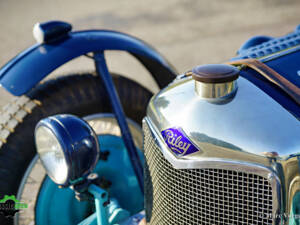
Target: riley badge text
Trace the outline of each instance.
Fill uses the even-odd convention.
[[[174,128],[170,128],[162,131],[161,133],[163,137],[165,142],[172,151],[178,156],[182,156],[193,153],[199,151],[186,136],[181,128],[176,127]]]

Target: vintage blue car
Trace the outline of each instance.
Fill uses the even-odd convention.
[[[0,224],[25,224],[58,225],[62,224],[135,225],[139,224],[160,225],[239,224],[300,224],[300,27],[282,37],[255,36],[244,43],[238,51],[236,56],[223,64],[199,65],[179,76],[172,66],[154,49],[142,41],[126,34],[107,30],[73,31],[70,24],[58,20],[34,25],[34,35],[38,43],[15,57],[0,70],[0,84],[16,97],[1,113],[0,128]],[[146,67],[162,91],[154,95],[141,85],[121,75],[110,73],[103,53],[108,50],[127,51]],[[95,73],[74,74],[40,82],[51,72],[65,63],[83,54],[95,62]]]

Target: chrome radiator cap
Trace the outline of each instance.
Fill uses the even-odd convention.
[[[192,76],[195,81],[195,91],[198,96],[208,100],[223,98],[229,97],[230,95],[234,94],[237,88],[236,81],[239,75],[239,70],[235,67],[230,65],[222,64],[206,64],[208,65],[196,66],[192,71]]]

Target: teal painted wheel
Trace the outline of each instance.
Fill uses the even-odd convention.
[[[140,190],[125,147],[123,142],[117,122],[112,114],[97,114],[85,118],[93,128],[97,134],[99,139],[100,148],[102,152],[109,152],[106,160],[99,160],[94,172],[108,180],[112,183],[111,187],[109,191],[111,197],[117,199],[121,207],[129,211],[131,215],[137,213],[143,209],[143,196]],[[60,188],[46,175],[36,198],[35,211],[35,220],[36,224],[50,225],[69,224],[77,224],[90,215],[95,211],[93,202],[80,202],[76,199],[72,190],[68,188]],[[142,144],[142,135],[140,127],[134,121],[128,120],[130,129],[133,135],[136,144],[141,150]],[[32,173],[36,173],[34,164],[39,163],[36,157],[33,162],[32,170],[27,172],[30,177]],[[143,161],[143,155],[140,151],[140,156]]]
[[[0,148],[0,200],[6,196],[15,196],[23,203],[27,204],[28,208],[22,209],[13,216],[8,217],[0,211],[0,225],[7,225],[18,224],[25,225],[30,225],[34,223],[34,214],[35,202],[39,188],[43,180],[45,173],[39,161],[32,161],[36,155],[33,135],[35,126],[40,119],[56,114],[67,113],[76,115],[82,118],[97,113],[104,113],[111,112],[111,109],[107,94],[104,89],[99,76],[91,74],[61,76],[54,80],[49,80],[37,86],[25,96],[14,99],[8,106],[4,107],[1,113],[0,129],[1,133]],[[141,122],[146,112],[146,106],[152,94],[140,85],[124,77],[114,75],[112,76],[124,110],[127,117],[137,122]],[[102,127],[105,132],[108,127]],[[114,126],[116,133],[118,126]],[[5,213],[14,213],[12,210]],[[114,133],[111,135],[119,136]]]

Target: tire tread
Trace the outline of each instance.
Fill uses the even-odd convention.
[[[4,106],[0,115],[0,199],[5,195],[16,194],[18,186],[27,167],[35,154],[35,150],[30,146],[34,146],[33,132],[36,124],[40,119],[54,114],[69,113],[79,116],[101,112],[111,112],[111,107],[99,77],[89,73],[77,74],[59,77],[53,80],[49,80],[37,86],[28,93],[18,98],[14,99],[8,105]],[[152,95],[149,91],[133,81],[118,75],[113,75],[113,79],[121,100],[126,116],[140,123],[146,112],[146,106]]]

